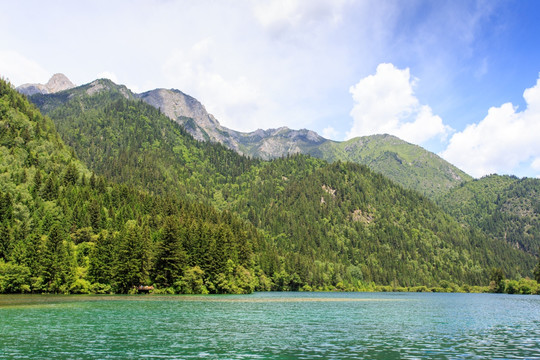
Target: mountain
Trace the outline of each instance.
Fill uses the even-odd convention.
[[[76,87],[64,74],[58,73],[53,75],[49,81],[45,84],[23,84],[16,88],[20,93],[30,96],[36,94],[51,94]]]
[[[157,89],[138,95],[140,99],[159,109],[170,118],[182,125],[198,140],[218,142],[242,154],[263,159],[270,159],[297,153],[307,154],[330,161],[350,161],[365,165],[407,188],[412,189],[432,198],[438,194],[443,193],[465,181],[472,180],[470,176],[431,152],[390,135],[378,135],[356,138],[343,142],[339,142],[328,140],[309,130],[292,130],[286,127],[276,129],[262,130],[246,133],[238,132],[221,126],[215,117],[209,114],[199,101],[177,90]]]
[[[325,142],[318,148],[320,152],[319,157],[329,161],[350,161],[365,165],[409,189],[413,189],[431,198],[448,191],[463,182],[472,180],[473,178],[443,159],[419,146],[408,143],[394,136],[388,135],[374,135],[363,137],[355,138],[342,142]]]
[[[248,133],[239,132],[222,126],[214,116],[208,113],[203,105],[196,99],[178,90],[156,89],[136,96],[154,107],[159,109],[167,116],[181,125],[196,139],[200,141],[211,141],[221,143],[227,147],[236,151],[241,154],[264,159],[270,159],[292,154],[304,152],[326,141],[328,141],[312,131],[306,130],[295,131],[284,127],[278,129],[260,130]]]
[[[501,267],[508,277],[530,276],[534,263],[534,257],[510,246],[502,240],[491,239],[473,228],[464,227],[429,200],[414,191],[407,190],[362,165],[337,161],[331,164],[323,160],[299,154],[266,161],[243,156],[215,142],[195,140],[183,127],[172,121],[161,111],[132,96],[126,89],[107,80],[98,80],[92,83],[57,94],[35,95],[31,98],[54,122],[64,141],[73,148],[75,154],[95,172],[109,181],[158,196],[178,198],[214,207],[222,213],[237,216],[256,228],[262,238],[253,242],[253,267],[260,289],[288,290],[309,289],[366,289],[373,284],[401,286],[427,285],[434,286],[447,282],[462,284],[487,284],[491,267]],[[188,236],[194,248],[205,237],[195,234]],[[210,280],[215,287],[215,277]]]
[[[203,105],[196,99],[178,90],[172,89],[157,89],[138,94],[133,93],[124,86],[118,85],[107,79],[101,79],[78,88],[77,93],[84,91],[90,94],[104,90],[118,91],[127,99],[139,99],[158,109],[164,114],[182,126],[198,141],[209,141],[219,143],[241,154],[266,160],[299,153],[307,154],[329,161],[350,161],[369,166],[373,170],[386,176],[403,186],[417,191],[433,199],[464,181],[472,180],[470,176],[431,152],[390,135],[376,135],[356,138],[343,142],[332,141],[322,137],[315,132],[307,129],[295,130],[284,127],[276,129],[258,130],[247,133],[239,132],[222,126],[214,116],[208,113]],[[47,94],[57,92],[48,90],[32,92],[33,85],[24,85],[16,89],[27,94]],[[67,92],[56,96],[57,101],[66,101]],[[57,74],[49,82],[56,83],[63,75]],[[33,101],[39,105],[39,96],[34,96]]]
[[[83,293],[136,292],[139,285],[152,284],[166,292],[203,293],[239,293],[252,292],[257,285],[259,272],[255,275],[254,252],[264,238],[251,224],[231,213],[218,211],[212,206],[170,193],[166,196],[159,196],[128,185],[115,183],[94,174],[76,157],[74,150],[62,141],[51,120],[43,115],[20,94],[4,81],[0,81],[0,293]],[[95,89],[104,84],[96,83],[82,90]]]
[[[477,180],[470,181],[452,189],[437,200],[441,207],[461,222],[481,229],[489,236],[508,242],[514,247],[538,256],[540,249],[540,179],[526,178],[521,179],[511,176],[490,175]]]

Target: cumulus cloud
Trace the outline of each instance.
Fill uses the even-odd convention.
[[[411,77],[409,69],[398,69],[392,64],[384,63],[377,66],[376,74],[367,76],[349,89],[354,101],[354,106],[350,114],[353,119],[353,126],[347,134],[347,138],[384,133],[392,134],[412,143],[420,144],[435,138],[444,139],[452,130],[449,126],[445,125],[440,117],[434,114],[431,108],[427,105],[422,105],[416,97],[413,89],[416,83],[417,79]]]
[[[10,80],[13,85],[18,86],[27,83],[46,83],[52,75],[42,67],[35,61],[26,57],[18,52],[10,50],[5,51],[0,51],[0,75]]]
[[[514,171],[519,167],[529,167],[534,170],[540,170],[540,77],[533,87],[525,90],[523,96],[527,106],[522,112],[510,103],[506,103],[499,107],[490,108],[486,117],[478,123],[468,125],[464,130],[453,135],[446,150],[439,155],[474,176],[478,177],[489,174]]]
[[[337,140],[339,133],[336,129],[331,126],[328,126],[322,130],[322,136],[327,139]]]

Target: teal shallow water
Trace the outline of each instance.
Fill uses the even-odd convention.
[[[222,359],[540,359],[540,297],[484,294],[368,293],[257,293],[251,295],[237,296],[0,296],[0,358],[57,359],[116,359],[135,358],[190,359],[197,358]]]

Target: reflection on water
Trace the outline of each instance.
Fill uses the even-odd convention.
[[[257,293],[252,295],[232,296],[0,296],[0,358],[90,358],[142,358],[279,359],[397,359],[438,358],[491,359],[495,358],[540,359],[540,297],[484,294],[342,293]]]

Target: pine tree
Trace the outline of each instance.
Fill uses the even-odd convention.
[[[5,260],[9,259],[9,258],[13,244],[13,237],[9,227],[3,223],[1,221],[0,224],[0,259],[5,259]]]
[[[58,195],[58,191],[56,183],[56,178],[55,176],[52,172],[47,178],[43,187],[41,191],[41,195],[44,200],[46,200],[50,201],[56,199]]]
[[[42,179],[41,172],[37,167],[35,173],[34,178],[34,182],[32,190],[32,192],[34,195],[39,194],[42,183]]]
[[[98,203],[96,198],[93,198],[91,202],[88,210],[90,218],[90,223],[94,231],[97,232],[101,227],[101,213],[99,203]]]
[[[160,246],[159,253],[155,267],[156,274],[155,278],[157,283],[163,287],[171,287],[182,276],[183,268],[187,261],[186,254],[182,245],[178,223],[175,217],[169,215],[165,220],[165,221],[162,231],[162,240]]]
[[[64,176],[64,184],[66,185],[70,184],[73,185],[77,183],[79,176],[79,174],[74,162],[70,162],[66,169]]]
[[[43,262],[43,278],[48,290],[55,293],[66,292],[68,289],[69,284],[67,283],[69,276],[72,272],[71,266],[72,262],[68,257],[68,253],[65,245],[64,244],[64,233],[58,224],[54,224],[51,229],[45,245],[45,250]]]
[[[12,218],[13,208],[13,202],[10,193],[6,192],[5,194],[0,193],[0,223],[4,222],[5,224],[8,221]]]
[[[141,271],[140,262],[141,252],[141,238],[140,229],[133,220],[126,222],[124,231],[121,233],[117,252],[117,256],[115,270],[116,286],[119,292],[126,293],[142,283],[140,282],[144,280]]]
[[[94,249],[91,252],[89,256],[89,262],[88,275],[91,281],[98,283],[110,285],[113,279],[113,261],[115,253],[114,245],[112,237],[106,230],[100,232],[96,241]]]

